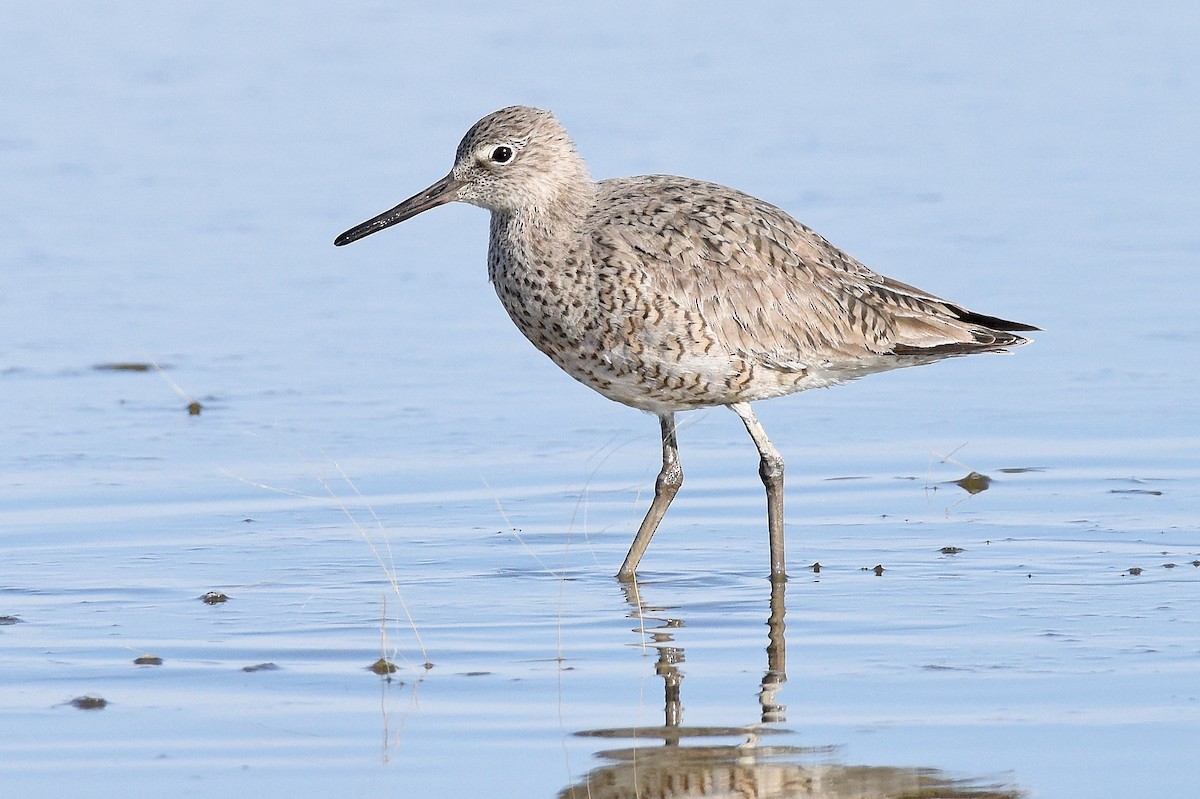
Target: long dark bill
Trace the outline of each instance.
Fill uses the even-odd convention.
[[[456,199],[456,194],[462,183],[451,173],[431,186],[387,211],[342,233],[334,241],[335,246],[343,246],[383,229],[408,219],[418,214]]]

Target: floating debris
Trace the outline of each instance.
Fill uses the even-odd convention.
[[[372,672],[378,675],[389,675],[398,671],[398,667],[393,663],[381,657],[369,667]]]
[[[252,673],[262,671],[272,671],[279,670],[280,667],[272,662],[266,662],[262,663],[243,667],[242,672]]]
[[[945,546],[939,550],[941,554],[948,555],[954,555],[959,554],[965,551],[965,550],[959,547],[953,546]]]
[[[100,371],[135,372],[148,372],[156,368],[155,364],[147,362],[111,362],[94,364],[93,369]]]
[[[992,480],[992,478],[974,471],[973,471],[955,483],[972,495],[980,493],[988,489]]]
[[[133,663],[137,665],[150,665],[157,666],[163,664],[163,658],[150,654],[146,654],[135,659]]]
[[[71,700],[70,704],[77,709],[86,710],[97,710],[105,708],[108,704],[107,700],[97,696],[85,695]]]
[[[213,591],[208,591],[200,599],[206,604],[213,605],[223,603],[229,600],[228,599],[227,595],[221,592]]]
[[[1117,494],[1137,495],[1156,496],[1162,496],[1163,492],[1160,490],[1144,489],[1110,489],[1108,493]]]

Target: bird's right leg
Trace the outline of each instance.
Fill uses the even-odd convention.
[[[650,507],[639,529],[617,576],[622,582],[634,579],[636,568],[656,529],[683,482],[683,472],[679,461],[674,418],[674,413],[659,414],[662,437],[663,465],[655,483],[655,495]]]

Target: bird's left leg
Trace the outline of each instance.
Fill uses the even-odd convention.
[[[769,439],[748,402],[738,402],[729,406],[742,420],[760,454],[760,464],[759,473],[766,490],[771,570],[771,581],[786,581],[784,549],[783,510],[783,489],[784,461]]]

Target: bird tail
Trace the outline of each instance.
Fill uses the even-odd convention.
[[[977,313],[945,302],[946,307],[971,336],[971,340],[951,342],[926,346],[898,344],[893,351],[898,356],[916,357],[920,360],[937,360],[946,357],[986,352],[1002,352],[1027,343],[1031,340],[1016,333],[1038,331],[1038,327],[1022,323]]]
[[[1011,331],[1028,332],[1041,331],[1038,327],[1026,324],[977,313],[955,306],[950,306],[961,321],[995,331]]]

